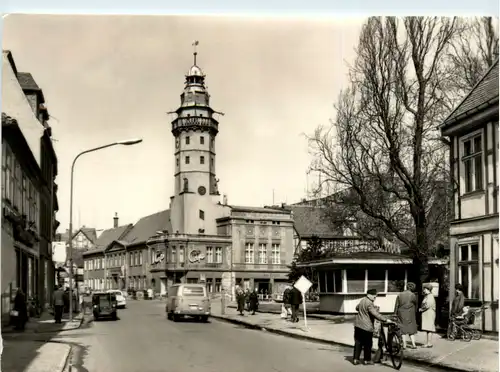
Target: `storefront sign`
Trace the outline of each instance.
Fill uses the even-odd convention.
[[[199,250],[191,250],[188,256],[188,258],[189,262],[194,263],[202,261],[204,258],[205,260],[205,255]]]
[[[154,257],[154,258],[153,264],[156,264],[162,262],[165,258],[165,256],[163,252],[162,252],[158,254]]]

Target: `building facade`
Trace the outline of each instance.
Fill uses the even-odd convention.
[[[173,113],[177,117],[170,123],[175,145],[174,150],[175,167],[173,172],[174,190],[169,209],[143,218],[136,223],[130,232],[114,243],[112,249],[125,257],[125,264],[122,271],[126,288],[146,289],[150,287],[163,296],[171,284],[179,282],[205,282],[210,292],[221,292],[234,293],[234,288],[237,283],[247,287],[256,287],[263,292],[281,291],[287,279],[288,267],[293,258],[293,222],[290,210],[277,207],[268,208],[241,207],[229,205],[225,196],[222,201],[219,189],[219,180],[216,176],[216,138],[220,125],[214,116],[222,114],[210,107],[210,97],[205,85],[205,75],[196,62],[196,52],[193,65],[187,74],[179,108]],[[87,252],[84,260],[95,260],[105,252]]]
[[[450,288],[454,288],[456,283],[462,284],[467,301],[471,306],[488,305],[489,307],[480,321],[483,330],[498,332],[499,252],[498,238],[499,226],[498,203],[498,152],[499,146],[498,137],[499,133],[498,120],[498,88],[498,59],[468,95],[449,116],[441,126],[441,134],[450,140],[450,166],[454,191],[453,220],[450,227]],[[453,297],[453,291],[450,291],[450,304]]]
[[[2,72],[2,257],[2,324],[7,320],[16,288],[21,288],[28,297],[36,297],[42,306],[50,303],[55,276],[51,248],[54,233],[58,223],[54,217],[58,208],[56,179],[57,173],[57,159],[51,140],[52,131],[47,122],[49,118],[42,90],[38,87],[31,74],[18,72],[11,51],[3,51]]]

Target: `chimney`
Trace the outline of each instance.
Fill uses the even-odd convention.
[[[227,195],[224,194],[223,197],[223,205],[227,205],[228,200],[227,199]]]
[[[117,228],[119,223],[119,220],[117,212],[115,212],[115,215],[113,219],[113,224],[114,228]]]

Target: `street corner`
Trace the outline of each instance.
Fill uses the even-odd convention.
[[[4,348],[2,353],[1,370],[5,372],[16,372],[20,371],[29,372],[60,372],[64,371],[71,351],[71,346],[63,343],[32,341],[23,340],[21,341],[5,341]]]

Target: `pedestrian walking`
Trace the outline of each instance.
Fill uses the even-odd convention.
[[[255,290],[249,294],[250,309],[249,309],[252,313],[252,315],[255,315],[256,310],[257,311],[259,303],[258,293],[258,289],[256,287]]]
[[[13,310],[18,313],[15,317],[15,329],[17,330],[24,331],[26,323],[28,319],[28,313],[27,308],[26,297],[24,293],[21,288],[18,288],[16,294],[14,301],[14,305]]]
[[[356,307],[357,314],[355,319],[354,328],[354,339],[355,343],[353,359],[353,364],[356,365],[360,364],[361,351],[364,351],[364,357],[363,364],[368,365],[374,364],[371,359],[371,356],[373,343],[374,323],[375,319],[385,323],[390,323],[392,321],[381,315],[374,304],[374,302],[377,296],[377,289],[368,289],[366,296],[359,303]]]
[[[235,290],[236,294],[237,306],[237,310],[240,314],[241,315],[245,315],[243,314],[245,303],[245,294],[242,289],[239,285],[237,285]]]
[[[62,321],[62,317],[65,305],[65,293],[61,285],[55,290],[53,297],[54,301],[54,315],[55,323],[61,323]]]
[[[250,295],[251,293],[248,287],[245,291],[245,307],[246,311],[250,311]]]
[[[291,285],[287,285],[287,286],[283,294],[283,307],[282,312],[283,316],[282,317],[286,319],[291,313],[290,297],[292,288]]]
[[[415,294],[416,286],[413,282],[407,282],[407,289],[399,294],[396,299],[395,308],[395,312],[398,318],[402,334],[403,344],[403,348],[406,349],[407,345],[406,336],[409,336],[412,344],[411,348],[416,350],[415,336],[418,331],[416,316],[417,306],[418,308],[417,298]]]
[[[291,316],[291,321],[294,322],[299,322],[298,314],[299,310],[299,307],[302,302],[302,294],[297,288],[293,287],[290,292],[290,304],[292,313]]]
[[[422,314],[422,331],[427,332],[427,341],[424,347],[429,348],[433,348],[432,341],[432,335],[436,331],[435,327],[436,313],[436,304],[434,296],[432,293],[432,285],[428,283],[423,285],[424,298],[422,302],[421,308],[419,310]]]

